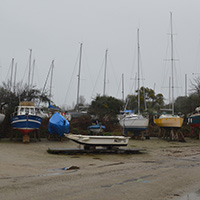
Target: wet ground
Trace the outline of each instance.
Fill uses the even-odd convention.
[[[62,143],[57,141],[49,141],[44,139],[40,142],[34,142],[32,141],[28,144],[24,144],[20,141],[0,140],[0,200],[23,200],[27,199],[32,200],[56,200],[64,200],[68,199],[73,200],[80,200],[84,199],[91,200],[95,199],[100,200],[104,199],[115,200],[127,199],[128,200],[147,200],[190,199],[194,199],[199,197],[198,187],[200,184],[200,141],[188,139],[186,143],[174,142],[168,142],[154,137],[149,140],[130,140],[128,147],[147,149],[143,154],[123,155],[97,155],[93,154],[89,155],[54,155],[47,153],[47,148],[76,148],[80,145],[67,140]]]

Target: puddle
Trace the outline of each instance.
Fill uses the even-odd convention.
[[[116,183],[108,185],[103,185],[100,187],[105,187],[106,188],[111,187],[117,185],[121,185],[133,182],[138,183],[148,183],[151,181],[149,180],[143,180],[143,178],[151,177],[154,175],[146,175],[148,176],[144,176],[137,178],[128,179],[121,182]]]
[[[46,174],[38,175],[38,177],[43,177],[50,176],[54,176],[64,174],[62,173],[57,172],[57,173]]]
[[[173,199],[176,200],[199,200],[200,198],[200,194],[199,194],[195,192],[191,193],[190,193],[184,196],[177,198]]]

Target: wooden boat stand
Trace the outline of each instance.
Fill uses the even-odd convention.
[[[185,139],[183,134],[180,128],[176,129],[174,128],[160,128],[159,131],[159,136],[160,136],[164,139],[171,141],[174,141],[185,142]]]
[[[19,135],[22,135],[19,131],[11,129],[10,139],[12,142],[14,135],[15,137],[16,138],[20,138],[21,136]],[[30,133],[33,134],[33,138],[35,142],[40,141],[41,141],[40,136],[40,130],[36,130]],[[23,143],[29,143],[30,141],[30,136],[29,134],[27,135],[23,135],[23,138],[22,136]]]

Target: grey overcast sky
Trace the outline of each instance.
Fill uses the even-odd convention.
[[[185,74],[187,74],[188,79],[188,93],[191,86],[190,82],[195,76],[191,74],[200,72],[200,0],[0,0],[0,81],[7,81],[10,77],[10,69],[12,57],[18,65],[17,76],[17,81],[22,81],[27,82],[29,49],[33,50],[32,58],[36,60],[34,76],[34,84],[39,88],[43,87],[52,60],[55,60],[52,92],[53,96],[52,100],[59,106],[71,106],[76,102],[78,65],[77,60],[79,53],[80,43],[83,43],[83,52],[81,72],[81,80],[80,95],[83,95],[88,103],[98,94],[103,94],[103,84],[104,58],[106,49],[108,49],[108,54],[106,88],[106,94],[118,98],[122,98],[121,90],[121,78],[123,73],[125,80],[125,94],[134,93],[136,69],[136,60],[137,28],[140,28],[140,35],[142,78],[142,83],[146,87],[155,89],[156,93],[163,93],[167,100],[169,96],[169,80],[170,64],[164,60],[169,58],[170,11],[173,13],[174,40],[175,56],[178,60],[175,65],[176,69],[176,79],[175,83],[176,91],[176,96],[185,95]]]

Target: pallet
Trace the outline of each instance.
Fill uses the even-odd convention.
[[[54,154],[64,154],[68,155],[85,154],[138,154],[142,152],[142,151],[146,151],[145,149],[133,148],[111,148],[113,149],[105,148],[98,148],[92,149],[74,148],[50,148],[46,151],[49,153]]]

